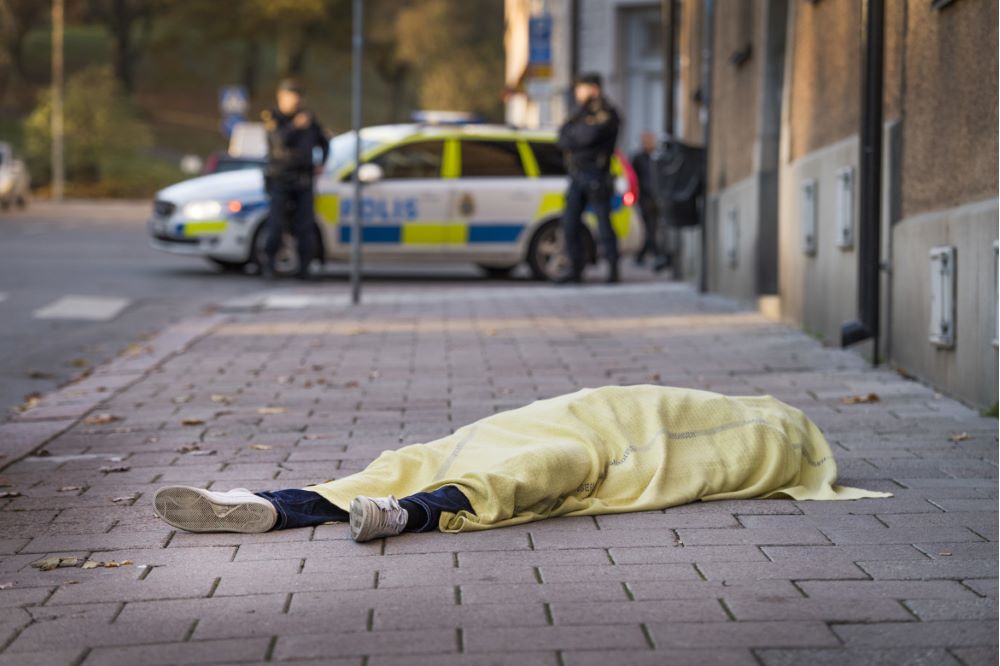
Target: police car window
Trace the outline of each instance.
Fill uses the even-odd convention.
[[[439,178],[441,173],[443,141],[423,141],[406,144],[390,150],[376,157],[372,161],[382,167],[384,179]]]
[[[461,176],[465,178],[488,177],[524,177],[524,171],[516,143],[512,141],[483,141],[466,139],[461,141]]]
[[[539,170],[541,176],[562,176],[566,175],[566,171],[563,153],[554,143],[544,142],[533,142],[530,144],[534,153]]]

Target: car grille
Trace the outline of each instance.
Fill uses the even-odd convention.
[[[175,203],[161,200],[155,200],[153,206],[154,213],[158,216],[167,217],[173,214],[177,207]]]

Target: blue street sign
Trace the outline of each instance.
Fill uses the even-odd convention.
[[[228,138],[236,124],[244,120],[249,106],[249,98],[245,86],[234,85],[221,87],[219,91],[219,107],[222,118],[221,128],[224,135]]]
[[[551,65],[552,59],[551,45],[552,17],[546,14],[529,18],[529,65]]]

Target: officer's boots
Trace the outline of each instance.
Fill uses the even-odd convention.
[[[609,284],[620,283],[619,263],[616,259],[615,261],[609,261],[609,271],[605,282]]]

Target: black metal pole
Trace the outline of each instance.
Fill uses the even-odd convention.
[[[714,36],[715,5],[714,0],[704,0],[702,7],[703,15],[701,81],[702,105],[705,111],[705,122],[703,128],[703,146],[705,153],[703,181],[705,185],[705,193],[700,228],[701,232],[700,253],[699,292],[705,294],[708,290],[708,261],[709,257],[708,242],[708,177],[709,173],[711,126],[713,103],[713,78],[712,73],[714,53]]]
[[[884,41],[884,0],[862,0],[862,47],[863,51],[861,101],[859,190],[858,305],[858,319],[843,324],[841,328],[841,346],[847,346],[868,339],[873,339],[872,361],[878,363],[880,311],[881,225],[881,194],[883,127]]]
[[[359,176],[361,160],[362,93],[363,89],[362,76],[363,36],[363,0],[353,0],[352,59],[352,124],[355,142],[354,152],[355,166],[352,178],[353,190],[350,266],[351,300],[353,306],[361,303],[362,278],[362,244],[363,238],[361,182]]]

